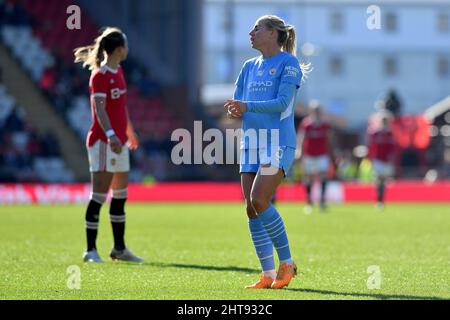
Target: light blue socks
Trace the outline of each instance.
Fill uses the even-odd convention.
[[[270,237],[271,241],[277,252],[280,261],[280,265],[285,262],[291,265],[292,261],[289,244],[284,224],[282,219],[275,207],[271,204],[266,210],[258,214],[258,217],[264,227],[266,232],[266,236]]]
[[[275,265],[273,253],[273,248],[272,241],[265,229],[259,218],[254,219],[249,219],[249,227],[253,243],[259,260],[263,271],[275,270]]]

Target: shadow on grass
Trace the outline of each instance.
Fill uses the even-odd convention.
[[[350,296],[355,297],[363,297],[381,299],[381,300],[398,299],[403,300],[407,299],[416,300],[447,300],[441,297],[431,296],[424,296],[402,295],[376,294],[364,293],[339,292],[327,290],[322,290],[303,288],[287,288],[284,290],[291,291],[309,293],[314,293],[328,295]]]
[[[197,269],[199,270],[220,271],[231,271],[247,273],[260,273],[261,271],[257,269],[247,268],[232,266],[214,266],[200,265],[188,264],[172,263],[150,262],[145,262],[137,264],[128,264],[131,265],[141,266],[143,265],[156,267],[171,268]]]
[[[285,288],[284,290],[288,291],[320,294],[327,295],[333,295],[357,297],[362,297],[379,299],[383,300],[398,299],[403,300],[407,299],[412,300],[448,300],[442,297],[430,296],[399,295],[379,294],[348,292],[340,292],[328,290],[323,290],[304,288]],[[172,263],[150,262],[145,262],[138,264],[126,263],[133,266],[141,266],[143,265],[155,267],[193,269],[213,271],[231,271],[247,273],[260,273],[260,269],[245,268],[233,266],[214,266],[200,265],[188,264]]]

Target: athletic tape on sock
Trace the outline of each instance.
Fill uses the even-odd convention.
[[[90,195],[90,200],[92,200],[100,204],[102,204],[106,201],[107,197],[107,193],[99,193],[91,192]]]
[[[128,195],[127,190],[127,188],[123,189],[119,189],[115,190],[112,191],[113,197],[113,198],[120,199],[126,199]]]

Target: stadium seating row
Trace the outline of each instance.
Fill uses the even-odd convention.
[[[0,83],[0,181],[14,181],[18,182],[29,181],[58,182],[74,182],[74,177],[73,172],[66,168],[65,164],[61,157],[58,150],[46,150],[44,138],[38,137],[24,119],[23,110],[16,107],[16,102],[14,98],[7,93],[4,85]],[[49,143],[53,144],[52,149],[56,148],[53,142],[47,141]]]
[[[13,2],[14,10],[20,19],[4,19],[0,31],[0,35],[10,51],[46,95],[59,113],[65,118],[71,128],[76,132],[80,139],[84,140],[91,121],[91,113],[87,87],[89,72],[83,71],[73,64],[73,49],[78,46],[89,44],[98,33],[97,27],[93,20],[88,16],[83,15],[83,31],[67,29],[65,16],[55,12],[64,12],[68,6],[72,5],[71,1],[61,0],[38,1],[24,0],[19,2]],[[158,83],[145,76],[147,72],[139,70],[139,66],[129,59],[124,65],[128,84],[128,95],[127,99],[131,118],[140,137],[143,146],[150,145],[166,145],[159,142],[165,139],[170,141],[170,133],[181,125],[178,116],[165,109]],[[149,161],[154,154],[168,154],[166,148],[162,150],[146,150]],[[3,103],[12,103],[5,99]]]
[[[3,127],[5,121],[10,114],[14,107],[15,101],[15,99],[9,95],[6,91],[5,87],[0,83],[0,127]]]
[[[54,63],[54,59],[50,54],[41,44],[39,40],[35,38],[30,27],[26,26],[4,26],[2,29],[2,37],[4,42],[9,48],[16,58],[21,62],[25,69],[29,72],[35,81],[39,81],[46,68],[51,67]]]

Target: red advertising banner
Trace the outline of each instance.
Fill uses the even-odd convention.
[[[242,192],[239,183],[159,183],[155,184],[129,184],[129,202],[145,203],[150,202],[239,202],[243,201]],[[89,198],[90,184],[0,184],[0,205],[17,204],[85,204]],[[387,201],[400,202],[450,202],[450,182],[438,182],[431,184],[426,184],[422,182],[406,182],[398,181],[387,185]],[[330,202],[338,203],[343,202],[368,202],[375,201],[376,195],[374,185],[364,184],[331,182],[327,191],[327,197]],[[305,194],[303,186],[299,184],[284,184],[278,189],[277,200],[288,202],[305,201]],[[319,186],[313,186],[313,198],[319,198]]]

